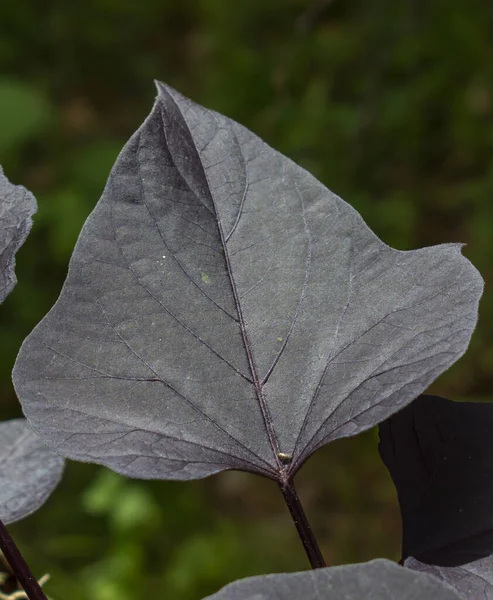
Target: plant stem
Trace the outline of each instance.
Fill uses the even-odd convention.
[[[292,482],[279,483],[280,488],[304,548],[311,566],[313,569],[325,567],[325,562],[315,537],[312,531],[302,506]]]
[[[0,519],[0,547],[7,561],[10,565],[14,574],[30,600],[48,600],[36,579],[35,579],[23,557],[2,521]]]

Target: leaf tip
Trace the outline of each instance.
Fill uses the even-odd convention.
[[[164,98],[162,97],[166,98],[170,96],[170,92],[174,89],[173,88],[165,83],[156,79],[154,81],[157,91],[157,99]]]
[[[467,244],[462,242],[458,242],[456,243],[452,243],[451,246],[460,254],[462,254],[462,250]]]
[[[463,261],[465,261],[470,272],[471,282],[478,291],[480,298],[482,294],[484,289],[484,279],[479,271],[469,259],[465,256],[462,249],[468,245],[466,243],[458,242],[454,243],[443,244],[444,246],[460,255]]]
[[[164,87],[164,86],[163,82],[159,81],[158,79],[154,79],[154,84],[157,90],[158,94],[158,96],[161,92],[162,87]]]

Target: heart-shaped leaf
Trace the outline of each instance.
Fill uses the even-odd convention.
[[[36,200],[32,194],[23,187],[11,184],[5,176],[0,166],[0,303],[4,301],[17,282],[15,275],[15,254],[22,245],[29,234],[32,224],[32,216],[37,210]]]
[[[402,411],[394,415],[380,426],[380,452],[397,488],[403,523],[403,556],[406,566],[435,574],[451,584],[468,599],[482,598],[493,599],[493,405],[484,403],[458,403],[433,396],[422,396]]]
[[[298,573],[270,575],[246,578],[230,584],[205,600],[363,600],[369,600],[460,600],[453,589],[434,578],[402,567],[388,560],[378,559],[366,563],[333,567]]]
[[[244,469],[286,482],[314,450],[334,439],[359,433],[389,416],[417,396],[464,352],[476,323],[482,279],[457,246],[449,244],[405,252],[390,249],[371,232],[356,211],[302,169],[234,121],[197,105],[163,84],[158,84],[159,95],[151,114],[121,152],[102,197],[85,224],[73,254],[67,280],[56,305],[23,344],[14,372],[14,382],[25,412],[36,431],[59,452],[71,458],[102,463],[129,477],[186,479],[202,477],[224,469]]]
[[[0,521],[6,524],[19,520],[38,509],[46,500],[57,485],[62,475],[64,464],[64,459],[50,450],[32,430],[25,419],[14,419],[0,423]]]

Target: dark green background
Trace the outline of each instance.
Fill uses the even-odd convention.
[[[467,242],[465,253],[481,271],[487,282],[479,326],[467,355],[435,383],[432,390],[456,399],[489,399],[493,385],[493,297],[487,286],[493,275],[493,6],[487,0],[319,0],[85,0],[5,0],[0,3],[0,162],[11,180],[31,188],[40,203],[33,232],[18,256],[19,285],[1,308],[0,320],[0,418],[21,414],[10,383],[10,370],[22,340],[56,300],[79,229],[98,199],[118,151],[151,109],[154,96],[153,77],[169,83],[196,101],[236,119],[310,171],[357,209],[385,242],[400,249],[453,241]],[[41,511],[10,528],[37,575],[52,574],[46,590],[54,600],[196,600],[234,579],[252,574],[307,568],[306,560],[275,483],[235,471],[192,483],[130,481],[99,467],[70,463],[62,483]],[[359,437],[334,443],[307,462],[296,483],[329,564],[399,556],[400,528],[395,492],[376,452],[377,432],[371,431]]]

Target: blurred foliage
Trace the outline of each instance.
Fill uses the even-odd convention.
[[[489,399],[493,385],[493,297],[488,285],[493,276],[493,10],[481,0],[422,0],[400,3],[393,0],[167,0],[90,0],[82,2],[16,0],[0,3],[0,161],[11,181],[25,184],[38,197],[39,209],[32,234],[18,256],[18,286],[1,308],[0,417],[19,415],[9,373],[22,340],[56,300],[79,229],[97,200],[121,146],[149,112],[154,96],[152,78],[164,80],[194,99],[243,123],[310,171],[359,210],[373,229],[389,244],[402,249],[444,242],[467,242],[464,252],[482,272],[487,282],[479,326],[467,355],[433,385],[433,391],[457,399]],[[37,575],[52,574],[46,590],[54,600],[137,600],[153,598],[196,600],[238,577],[259,573],[307,568],[306,559],[275,484],[244,473],[224,473],[196,483],[142,482],[125,479],[98,467],[71,463],[60,487],[42,510],[11,528]],[[310,459],[296,480],[300,493],[329,563],[369,560],[374,556],[398,557],[399,521],[393,487],[377,456],[375,430],[353,439],[336,442]]]

